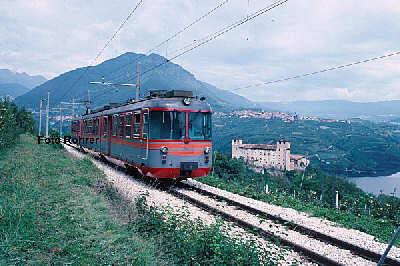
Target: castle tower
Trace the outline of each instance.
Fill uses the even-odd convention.
[[[292,170],[290,166],[290,143],[289,141],[281,140],[277,142],[277,149],[276,147],[277,152],[279,155],[278,156],[280,160],[281,170],[285,170],[288,171]]]
[[[241,144],[242,146],[242,139],[236,138],[235,137],[232,141],[232,158],[240,158],[240,153],[239,148]]]

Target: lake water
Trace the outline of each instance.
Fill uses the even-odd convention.
[[[364,191],[372,193],[378,196],[381,192],[385,194],[390,195],[396,190],[396,196],[400,198],[400,172],[397,173],[390,176],[374,177],[365,177],[353,178],[349,178],[349,181],[356,184],[360,188]]]

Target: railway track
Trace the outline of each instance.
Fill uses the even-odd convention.
[[[228,221],[233,223],[250,232],[288,247],[320,265],[373,265],[380,260],[381,254],[328,235],[322,233],[284,219],[276,215],[272,215],[254,207],[242,203],[227,197],[212,192],[190,184],[187,182],[181,182],[173,186],[161,186],[161,189],[206,211],[219,216]],[[400,265],[400,261],[388,257],[385,261],[384,265]],[[68,145],[76,149],[76,146]]]
[[[283,235],[272,233],[258,226],[253,222],[247,222],[250,220],[256,221],[266,219],[274,224],[284,226],[285,229],[294,231],[310,239],[310,242],[315,241],[345,251],[336,254],[344,261],[347,260],[343,256],[347,256],[351,255],[360,257],[373,264],[379,261],[381,254],[320,232],[285,219],[279,216],[273,215],[254,207],[242,203],[232,199],[200,188],[196,186],[185,183],[180,183],[178,189],[173,188],[169,191],[176,196],[184,199],[199,207],[219,215],[228,220],[238,224],[245,229],[258,233],[263,236],[279,242],[286,246],[291,247],[294,251],[299,252],[318,264],[327,265],[344,265],[350,263],[344,263],[329,256],[323,255],[311,248],[302,245],[290,240]],[[223,210],[228,206],[233,207],[232,209],[240,210],[248,214],[248,219],[244,220],[237,217],[242,215],[235,215],[235,212],[230,211],[229,213]],[[400,261],[387,257],[383,265],[400,265]],[[201,194],[204,198],[195,197],[191,196],[192,192]],[[217,207],[220,203],[224,203],[221,207]],[[209,201],[205,200],[204,197],[209,198]],[[214,204],[209,203],[214,202]]]

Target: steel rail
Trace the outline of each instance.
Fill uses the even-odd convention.
[[[249,213],[249,214],[256,215],[269,219],[276,223],[283,224],[292,230],[329,244],[336,246],[342,249],[350,250],[354,254],[377,263],[382,255],[372,251],[322,233],[292,222],[278,216],[273,215],[252,207],[228,198],[194,186],[180,182],[175,184],[179,187],[191,190],[203,195],[225,202]],[[302,254],[307,258],[320,265],[344,265],[336,261],[298,244],[267,231],[259,227],[238,218],[230,214],[215,208],[207,204],[180,192],[172,187],[169,186],[160,188],[164,191],[176,197],[186,201],[210,213],[220,216],[226,220],[234,223],[249,232],[262,237],[282,243],[284,246],[289,247],[294,251]],[[383,265],[395,265],[400,266],[400,262],[387,256]],[[81,148],[70,144],[65,144],[72,147],[79,152],[87,154]],[[120,167],[108,161],[106,162],[109,166],[113,166],[118,171],[122,171]],[[148,185],[155,186],[148,180],[142,180]],[[100,157],[93,157],[97,160],[103,162]]]
[[[288,240],[281,237],[275,235],[259,227],[253,225],[234,216],[230,214],[217,209],[202,202],[196,199],[179,192],[178,190],[170,189],[165,190],[171,194],[196,206],[206,211],[220,216],[226,220],[230,221],[236,224],[247,231],[254,234],[271,240],[278,241],[284,245],[284,246],[289,247],[296,252],[301,253],[312,261],[320,265],[344,265],[327,257],[317,253],[300,245]]]
[[[296,231],[302,234],[321,241],[327,243],[331,244],[337,247],[351,251],[352,253],[371,261],[378,262],[383,255],[373,251],[356,245],[351,243],[323,233],[293,222],[276,215],[271,214],[248,205],[244,204],[223,196],[214,193],[186,183],[180,183],[180,186],[197,192],[203,195],[223,201],[240,209],[254,215],[257,215],[272,221],[275,223],[280,224],[287,226],[290,230]],[[387,257],[384,265],[395,265],[400,266],[400,261],[393,258]]]

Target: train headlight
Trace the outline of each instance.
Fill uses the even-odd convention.
[[[167,154],[168,152],[168,148],[165,146],[164,146],[160,148],[160,150],[163,154]]]
[[[210,147],[206,147],[204,151],[205,154],[209,154],[211,150]]]
[[[191,101],[191,99],[189,98],[184,98],[183,101],[184,105],[190,105]]]

